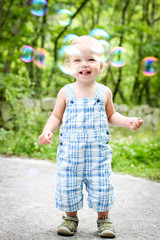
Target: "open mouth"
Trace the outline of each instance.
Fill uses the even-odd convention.
[[[87,70],[83,70],[79,72],[81,75],[88,75],[92,72]]]

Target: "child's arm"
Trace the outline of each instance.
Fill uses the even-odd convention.
[[[39,143],[40,145],[47,144],[47,143],[51,144],[51,140],[53,136],[53,134],[59,127],[62,121],[64,111],[66,106],[65,99],[65,90],[63,87],[59,92],[57,96],[56,101],[54,108],[54,109],[45,126],[42,133],[39,137]]]
[[[106,87],[105,95],[107,99],[107,103],[106,106],[105,106],[108,119],[108,122],[112,125],[114,125],[120,127],[126,127],[132,130],[135,130],[139,128],[143,122],[144,121],[139,118],[133,117],[135,118],[126,117],[115,111],[112,98],[112,93],[110,89]]]

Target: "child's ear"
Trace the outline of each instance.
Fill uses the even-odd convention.
[[[104,68],[104,63],[102,62],[100,62],[100,72],[101,74]]]
[[[100,64],[100,69],[103,69],[104,65],[104,63],[102,61]]]

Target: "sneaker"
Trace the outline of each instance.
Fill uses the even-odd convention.
[[[106,218],[105,215],[102,219],[98,219],[97,221],[98,233],[100,237],[113,238],[115,237],[115,231],[112,224],[109,219],[110,218]]]
[[[72,217],[71,215],[69,216],[64,216],[61,218],[65,220],[59,227],[58,225],[57,233],[61,235],[67,236],[71,236],[74,235],[75,231],[76,232],[78,224],[79,221],[77,217]]]

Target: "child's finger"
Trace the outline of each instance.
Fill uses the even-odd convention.
[[[51,140],[53,138],[48,138],[48,142],[51,144],[52,143]]]
[[[51,134],[48,135],[49,140],[51,140],[53,136],[52,132]]]
[[[52,143],[48,137],[46,140],[46,143],[51,144]]]
[[[47,142],[50,144],[52,144],[52,142],[50,141]]]
[[[143,122],[144,121],[136,121],[136,127],[139,128]]]
[[[136,125],[135,122],[132,122],[132,127],[134,131],[136,129]]]
[[[138,127],[140,127],[143,123],[143,121],[139,121],[138,123]]]
[[[135,123],[135,124],[138,129],[140,125],[140,124],[137,120]]]
[[[138,121],[142,123],[143,123],[143,120],[140,118],[138,118]]]

